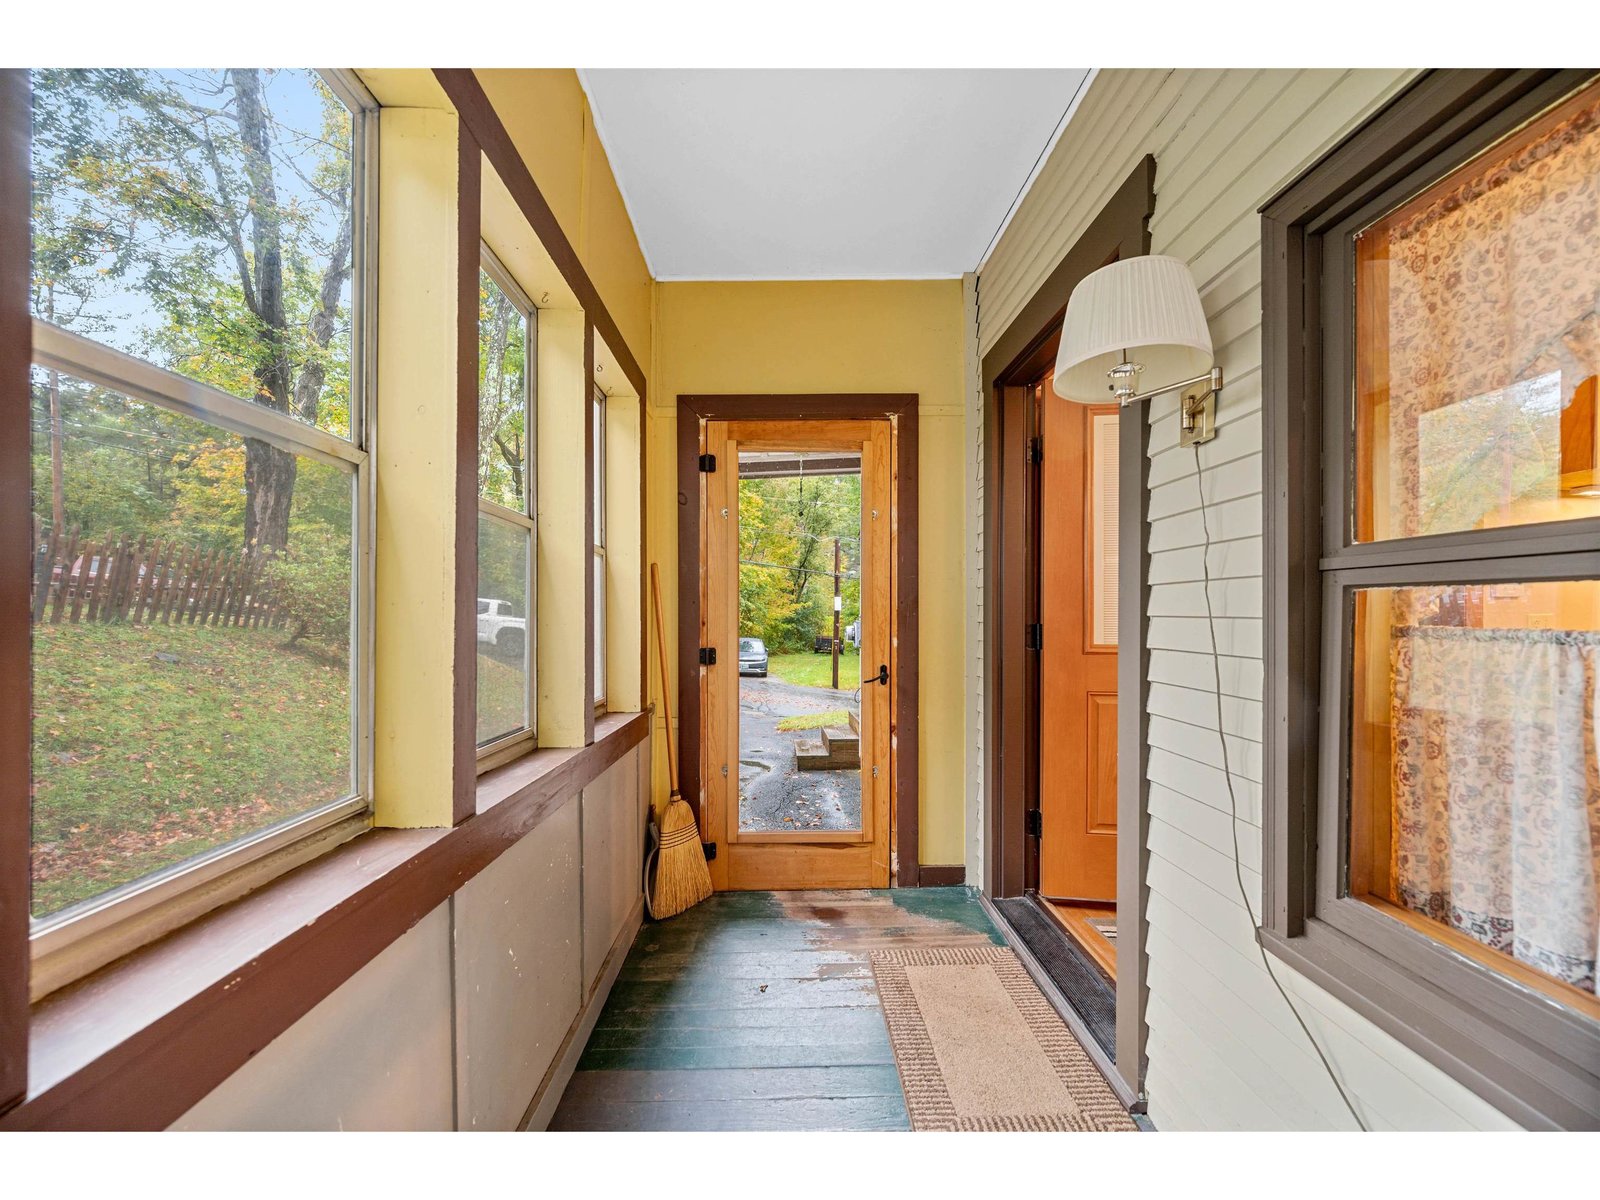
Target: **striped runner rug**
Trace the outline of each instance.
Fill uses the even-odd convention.
[[[920,1131],[1133,1131],[1134,1124],[1084,1050],[1008,948],[994,947],[874,951],[873,967],[913,1128]]]

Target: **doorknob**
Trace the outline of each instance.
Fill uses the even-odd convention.
[[[887,665],[881,665],[875,678],[867,681],[874,682],[887,686],[889,679],[889,671]]]

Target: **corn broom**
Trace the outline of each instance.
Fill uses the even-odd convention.
[[[660,824],[654,880],[647,888],[646,898],[652,918],[662,919],[676,915],[711,895],[713,890],[709,871],[693,811],[680,794],[668,697],[669,691],[658,565],[651,563],[651,579],[662,686],[661,701],[664,715],[670,790],[667,808]]]

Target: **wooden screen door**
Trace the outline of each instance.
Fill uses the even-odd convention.
[[[1048,378],[1038,385],[1043,453],[1040,506],[1040,795],[1039,891],[1049,898],[1095,901],[1115,901],[1117,818],[1117,603],[1118,407],[1082,406],[1056,397]]]
[[[706,421],[701,448],[715,467],[702,475],[702,662],[701,666],[701,838],[719,844],[710,869],[717,890],[887,887],[890,879],[891,809],[891,720],[898,670],[892,638],[894,601],[893,431],[889,420]],[[822,652],[823,639],[832,639],[834,574],[853,599],[840,628],[858,607],[859,652],[841,653],[839,689],[832,689],[831,651]],[[741,635],[782,624],[770,619],[773,605],[787,613],[786,645],[767,645],[765,661],[745,642],[750,661],[741,666]],[[795,536],[796,523],[778,512],[826,502],[829,524],[806,525],[816,533]],[[751,528],[741,553],[741,513]]]

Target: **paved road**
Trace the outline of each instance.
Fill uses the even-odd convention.
[[[778,722],[788,716],[810,715],[855,706],[854,693],[794,685],[772,678],[740,678],[740,829],[754,831],[801,830],[852,830],[860,828],[861,786],[860,770],[799,771],[795,762],[795,742],[820,739],[820,731],[779,732]]]

